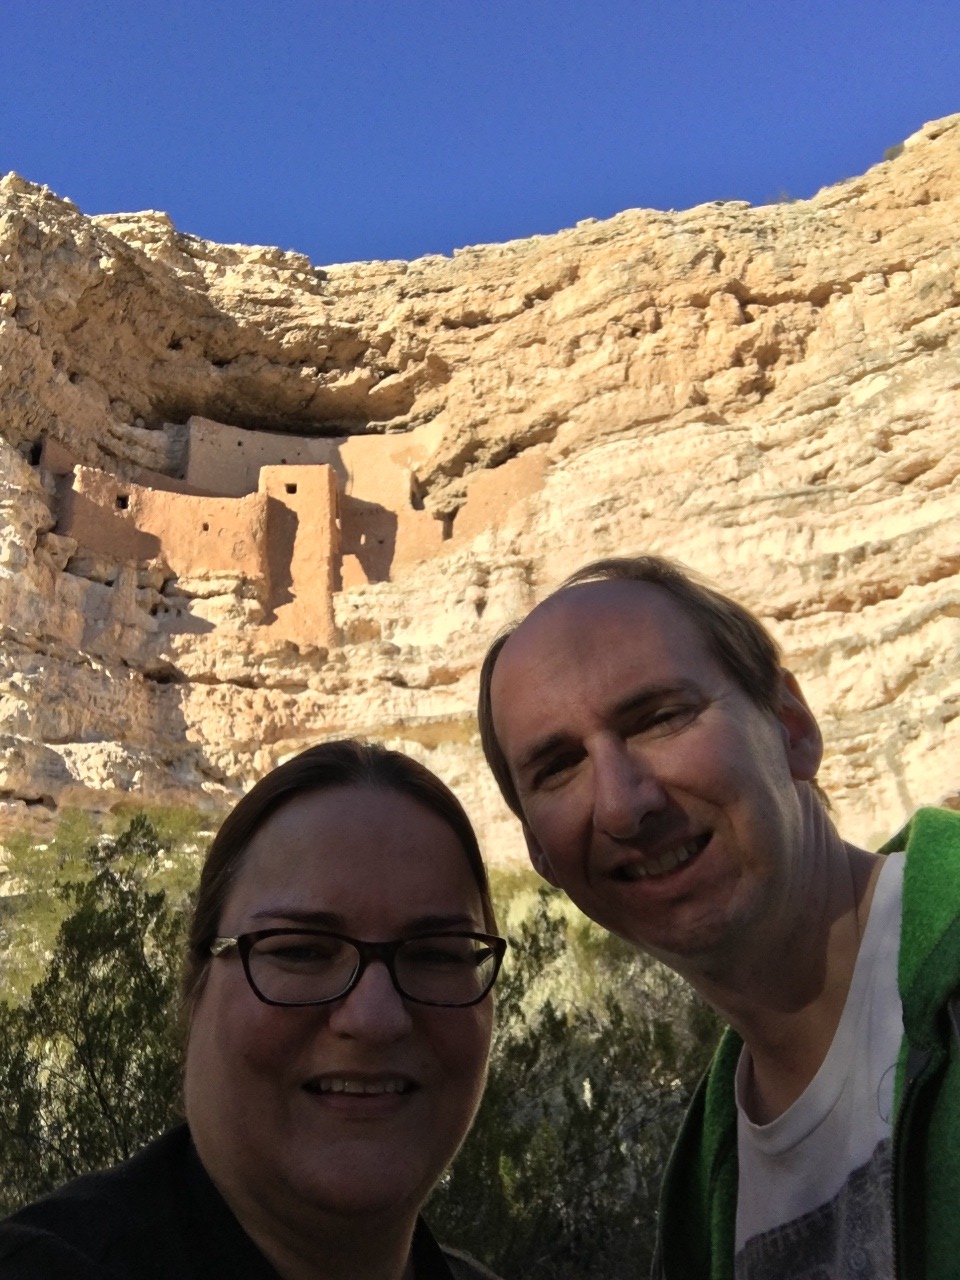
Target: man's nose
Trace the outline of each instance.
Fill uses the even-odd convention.
[[[340,1035],[364,1040],[370,1043],[389,1043],[408,1033],[412,1026],[410,1011],[406,1003],[394,985],[386,965],[381,961],[370,961],[356,986],[342,999],[332,1004],[329,1019],[330,1029]]]
[[[615,839],[627,840],[637,835],[646,814],[664,808],[665,796],[655,774],[640,752],[621,740],[598,744],[593,755],[594,799],[593,825],[595,829]]]

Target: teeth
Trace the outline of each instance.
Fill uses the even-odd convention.
[[[373,1082],[354,1079],[346,1077],[328,1077],[311,1084],[311,1089],[322,1094],[329,1093],[339,1093],[351,1095],[373,1096],[387,1094],[399,1094],[405,1092],[409,1085],[402,1079],[391,1079]]]
[[[621,873],[622,877],[632,881],[653,878],[666,874],[687,862],[704,848],[710,836],[702,836],[667,851],[658,857],[646,859],[642,862],[632,863],[622,868]]]

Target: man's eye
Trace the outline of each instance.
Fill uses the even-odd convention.
[[[534,788],[548,786],[552,783],[560,780],[564,774],[576,764],[580,757],[577,753],[569,752],[551,758],[540,765],[533,776],[532,783]]]
[[[643,732],[645,728],[654,731],[672,731],[683,727],[695,719],[698,711],[698,707],[687,705],[674,705],[661,708],[649,717],[644,724],[639,727],[638,732]]]

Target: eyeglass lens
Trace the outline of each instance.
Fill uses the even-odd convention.
[[[306,1004],[335,998],[348,989],[362,959],[354,944],[333,935],[306,933],[278,935],[257,940],[249,950],[249,974],[256,988],[268,1000],[288,1004]],[[425,936],[404,941],[396,948],[393,966],[397,984],[403,994],[416,1001],[452,1005],[469,1004],[481,997],[492,983],[496,968],[496,953],[480,939],[454,936]]]

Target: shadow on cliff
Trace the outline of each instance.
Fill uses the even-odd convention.
[[[268,625],[276,619],[276,609],[294,600],[292,569],[292,562],[299,522],[296,512],[279,502],[271,501],[269,508],[269,535],[266,540],[269,593],[264,623]]]
[[[369,583],[388,581],[395,552],[398,522],[397,515],[382,505],[344,495],[341,499],[341,555],[354,555],[359,562]]]

